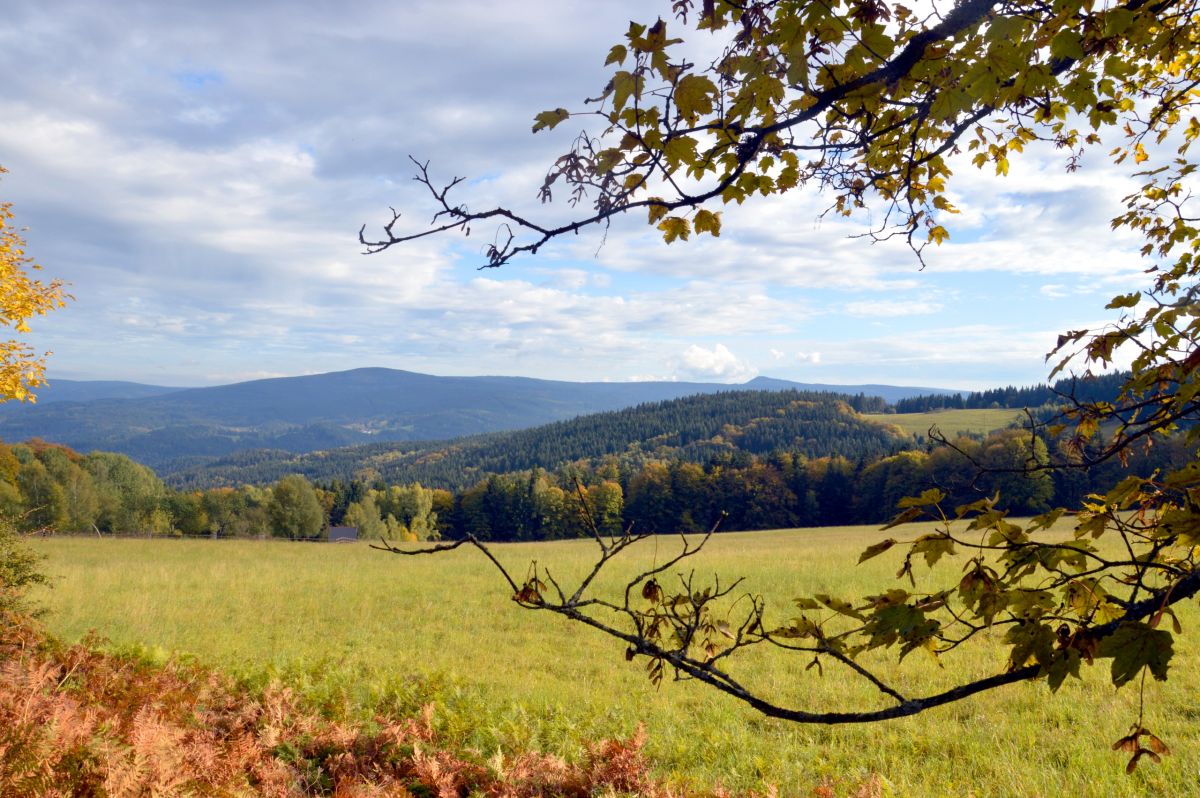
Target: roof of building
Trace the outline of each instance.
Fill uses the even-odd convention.
[[[327,538],[331,541],[348,541],[357,540],[358,534],[358,528],[350,526],[330,526]]]

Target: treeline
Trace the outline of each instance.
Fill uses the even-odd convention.
[[[1075,401],[1082,402],[1115,401],[1121,386],[1129,377],[1128,371],[1114,374],[1099,375],[1081,379],[1069,378],[1056,381],[1053,385],[1041,384],[1029,387],[1006,386],[968,394],[926,395],[897,400],[893,410],[898,413],[913,413],[947,409],[981,409],[986,408],[1033,409],[1048,405],[1063,405]]]
[[[378,443],[299,455],[281,451],[258,450],[240,453],[168,476],[177,488],[201,489],[220,484],[269,483],[296,472],[315,482],[350,481],[390,484],[420,483],[450,490],[464,490],[488,474],[502,474],[539,468],[552,470],[565,463],[616,455],[643,460],[676,458],[699,463],[739,449],[757,455],[779,450],[795,451],[811,459],[839,455],[855,460],[872,460],[912,444],[911,439],[897,437],[895,431],[860,417],[859,413],[882,413],[888,405],[879,397],[791,391],[731,391],[645,404],[618,411],[594,414],[530,429],[438,442]]]
[[[337,480],[315,485],[301,475],[288,475],[269,486],[222,487],[201,491],[177,491],[164,485],[151,470],[113,452],[82,455],[65,447],[39,442],[0,446],[0,512],[23,529],[97,533],[318,539],[330,525],[357,526],[360,537],[414,540],[472,535],[489,540],[543,540],[618,533],[625,529],[662,533],[703,531],[720,519],[724,531],[877,523],[892,517],[898,500],[936,486],[948,495],[948,507],[1000,492],[1003,507],[1016,514],[1040,513],[1052,506],[1072,506],[1089,493],[1104,491],[1127,473],[1147,474],[1157,468],[1177,468],[1191,459],[1179,436],[1133,453],[1126,468],[1116,458],[1088,469],[1027,470],[1051,459],[1045,441],[1013,428],[982,438],[960,437],[949,447],[905,451],[869,460],[853,460],[839,455],[812,458],[799,451],[780,450],[758,456],[743,450],[718,452],[703,462],[610,455],[549,470],[538,468],[487,477],[456,492],[413,484]]]
[[[34,440],[24,444],[7,445],[0,442],[0,514],[15,521],[19,528],[28,531],[43,529],[108,532],[144,531],[165,532],[171,528],[169,491],[152,471],[122,455],[102,452],[81,455],[68,448]]]
[[[443,510],[440,534],[455,538],[470,534],[489,540],[533,540],[580,536],[595,528],[609,535],[628,528],[645,532],[700,532],[720,520],[724,531],[882,523],[895,515],[899,500],[936,486],[947,494],[948,509],[999,493],[1002,507],[1017,515],[1035,514],[1056,506],[1072,506],[1089,493],[1106,490],[1128,472],[1147,474],[1156,468],[1180,466],[1190,458],[1180,439],[1171,439],[1133,455],[1127,468],[1115,460],[1087,469],[1026,470],[1032,465],[1045,465],[1050,459],[1045,441],[1016,429],[996,432],[986,438],[960,437],[951,447],[906,451],[868,462],[838,456],[815,458],[783,451],[757,457],[744,452],[719,456],[701,464],[680,460],[652,461],[630,470],[629,463],[611,459],[593,468],[570,467],[551,474],[540,470],[490,477],[455,495],[448,518]]]
[[[289,475],[266,487],[248,485],[187,492],[170,489],[148,468],[121,454],[100,452],[84,455],[65,447],[35,440],[20,444],[0,444],[0,516],[11,519],[18,529],[28,532],[48,531],[81,533],[245,537],[275,536],[293,539],[316,539],[323,536],[332,516],[359,525],[370,536],[415,539],[438,535],[433,500],[434,492],[417,485],[376,490],[350,486],[316,487],[300,475]],[[449,509],[453,497],[443,490],[441,504]]]

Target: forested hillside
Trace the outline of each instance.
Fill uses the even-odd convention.
[[[431,441],[526,428],[589,414],[688,396],[742,390],[823,390],[837,386],[808,386],[760,377],[742,386],[697,382],[572,382],[497,376],[445,377],[384,368],[363,368],[340,372],[260,380],[203,388],[176,389],[127,383],[58,381],[41,392],[42,401],[35,405],[12,403],[0,405],[0,439],[11,441],[39,438],[83,451],[100,450],[121,452],[164,473],[199,462],[255,449],[274,449],[299,453],[384,441]],[[889,401],[937,390],[874,385],[841,391],[877,395]]]
[[[1000,493],[1002,508],[1021,515],[1078,503],[1087,494],[1107,490],[1125,475],[1177,467],[1191,455],[1179,435],[1133,451],[1127,464],[1113,457],[1088,469],[1028,470],[1030,465],[1077,456],[1070,446],[1014,428],[955,438],[953,447],[933,445],[861,416],[857,409],[880,411],[882,400],[861,396],[751,391],[691,397],[581,418],[529,430],[419,446],[378,444],[298,457],[271,451],[219,469],[191,471],[194,482],[170,488],[149,469],[120,454],[97,452],[87,455],[40,441],[0,446],[0,510],[25,530],[318,539],[330,524],[356,526],[363,537],[407,540],[468,535],[494,540],[536,540],[578,537],[597,529],[611,535],[628,528],[660,533],[702,531],[719,521],[722,529],[739,530],[873,523],[889,519],[901,499],[937,487],[951,506]]]
[[[168,482],[182,488],[203,488],[226,484],[264,484],[297,472],[315,481],[360,479],[394,484],[414,482],[452,490],[473,484],[482,476],[537,468],[554,469],[565,463],[619,454],[638,463],[654,457],[700,462],[727,452],[762,454],[784,449],[809,457],[841,456],[855,460],[872,460],[912,444],[912,440],[895,430],[859,417],[858,412],[881,412],[886,406],[881,398],[792,391],[732,391],[646,404],[623,410],[586,416],[535,428],[437,443],[379,443],[299,455],[278,451],[256,451],[240,453],[211,463],[164,474]]]
[[[977,409],[990,408],[1033,409],[1045,406],[1060,406],[1076,402],[1114,401],[1122,385],[1129,377],[1128,371],[1089,377],[1085,379],[1072,378],[1060,379],[1052,385],[1042,384],[1026,387],[1009,386],[964,394],[938,393],[897,399],[894,404],[895,413],[911,413],[942,409]]]

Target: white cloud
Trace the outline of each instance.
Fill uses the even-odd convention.
[[[934,314],[942,309],[942,305],[938,302],[898,300],[866,300],[847,303],[844,308],[845,312],[853,316],[862,317],[891,317]]]
[[[710,350],[694,344],[688,347],[682,354],[681,370],[695,378],[714,379],[730,382],[740,382],[757,375],[757,369],[735,356],[724,344],[718,343]]]
[[[435,179],[466,176],[451,199],[480,209],[494,203],[554,223],[579,215],[562,197],[542,206],[535,193],[549,165],[586,123],[580,119],[549,133],[528,134],[533,113],[559,104],[573,107],[604,84],[603,53],[622,36],[628,19],[648,17],[643,3],[566,0],[499,5],[476,0],[408,4],[363,0],[350,15],[332,6],[281,3],[146,4],[137,14],[115,13],[85,0],[15,0],[14,24],[0,31],[0,70],[21,76],[0,99],[0,151],[10,172],[0,186],[48,274],[69,279],[77,299],[69,310],[35,322],[36,346],[54,351],[51,373],[87,378],[131,378],[180,384],[250,374],[288,374],[379,364],[442,373],[514,373],[575,379],[621,379],[644,374],[745,380],[760,362],[855,382],[873,380],[945,382],[967,372],[986,382],[988,368],[1008,382],[1036,380],[1051,329],[1083,326],[1109,296],[1144,282],[1133,237],[1108,232],[1108,220],[1129,179],[1097,158],[1072,176],[1062,172],[1061,152],[1029,148],[1004,181],[960,163],[950,186],[963,213],[950,221],[951,242],[930,250],[925,272],[903,245],[850,241],[871,219],[818,218],[830,199],[805,190],[723,208],[723,235],[666,246],[640,215],[557,241],[499,271],[476,271],[496,225],[414,242],[364,259],[355,235],[363,221],[374,236],[392,204],[403,213],[397,233],[424,231],[434,208],[407,157],[429,158]],[[991,312],[1011,327],[993,328],[977,323]]]
[[[246,371],[212,372],[205,375],[208,381],[214,383],[225,383],[269,379],[290,376],[303,376],[300,374],[296,374],[260,370],[256,371]]]

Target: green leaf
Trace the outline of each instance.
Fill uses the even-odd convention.
[[[865,616],[860,612],[854,609],[852,604],[844,600],[836,598],[826,594],[814,594],[815,599],[830,609],[840,614],[860,620],[865,620]]]
[[[1023,34],[1025,21],[1015,16],[1008,16],[999,14],[990,20],[986,38],[992,42],[1002,43],[1010,41],[1019,41]]]
[[[1084,58],[1084,53],[1082,45],[1083,41],[1082,36],[1074,30],[1064,29],[1055,36],[1051,43],[1051,56],[1056,59],[1071,59],[1078,60]]]
[[[884,26],[880,24],[872,24],[863,26],[860,37],[863,44],[873,55],[885,60],[891,56],[896,46],[896,40],[894,36],[890,35]]]
[[[885,606],[872,613],[865,626],[865,632],[870,635],[869,647],[889,646],[897,642],[903,642],[901,658],[920,647],[924,646],[939,629],[938,621],[927,618],[925,614],[914,606],[906,604],[894,604]]]
[[[1057,508],[1049,512],[1042,514],[1031,519],[1026,531],[1032,533],[1044,529],[1050,529],[1067,511],[1063,508]]]
[[[1024,622],[1011,627],[1005,635],[1005,642],[1012,644],[1009,667],[1015,669],[1021,668],[1033,661],[1045,667],[1050,665],[1055,660],[1054,645],[1056,638],[1055,634],[1046,624]]]
[[[1105,31],[1105,36],[1118,36],[1122,34],[1129,28],[1133,21],[1134,14],[1126,8],[1120,7],[1116,7],[1107,11],[1104,17]]]
[[[770,634],[775,637],[788,638],[808,638],[806,637],[818,638],[821,636],[820,629],[818,625],[806,617],[802,617],[793,620],[791,625],[772,630]],[[814,609],[818,606],[814,603]]]
[[[905,604],[912,595],[909,591],[893,588],[880,595],[869,596],[865,599],[871,607],[877,610],[887,607]]]
[[[931,567],[945,554],[954,554],[954,543],[946,534],[936,533],[921,537],[912,545],[911,554],[920,553],[924,554],[927,565]]]
[[[860,564],[888,550],[898,542],[895,539],[889,538],[885,540],[867,547],[860,556],[858,563]]]
[[[1156,680],[1166,681],[1170,659],[1173,655],[1173,636],[1170,632],[1153,628],[1142,622],[1121,623],[1114,633],[1100,641],[1097,652],[1100,657],[1113,657],[1111,673],[1113,684],[1119,687],[1135,679],[1144,667],[1148,668]]]
[[[622,64],[627,56],[627,48],[622,45],[614,45],[611,49],[604,63],[605,66],[612,64]]]
[[[894,517],[885,525],[881,529],[881,531],[885,530],[908,523],[922,516],[923,513],[920,507],[909,507]]]
[[[1046,673],[1049,687],[1052,692],[1057,692],[1068,675],[1080,678],[1080,668],[1081,660],[1080,653],[1072,648],[1058,653],[1052,661],[1044,669]]]
[[[1117,485],[1110,489],[1104,497],[1106,504],[1115,505],[1123,509],[1128,509],[1140,495],[1146,480],[1137,476],[1130,476],[1121,480]]]
[[[914,497],[910,496],[901,499],[897,504],[898,508],[923,507],[935,505],[944,500],[945,494],[937,488],[933,488],[925,491],[918,496]]]
[[[595,169],[598,174],[604,174],[610,171],[618,165],[622,159],[622,152],[618,149],[612,148],[602,150],[597,154],[595,162]]]
[[[553,110],[541,112],[535,116],[535,122],[532,128],[532,132],[536,133],[543,129],[552,129],[559,124],[569,118],[570,112],[564,108],[558,108]]]
[[[1118,296],[1112,299],[1105,308],[1107,309],[1113,309],[1128,308],[1136,306],[1141,298],[1141,292],[1135,292],[1130,294]]]
[[[1070,581],[1066,587],[1064,594],[1065,601],[1077,615],[1082,618],[1090,616],[1104,599],[1107,593],[1096,579],[1091,578]]]

